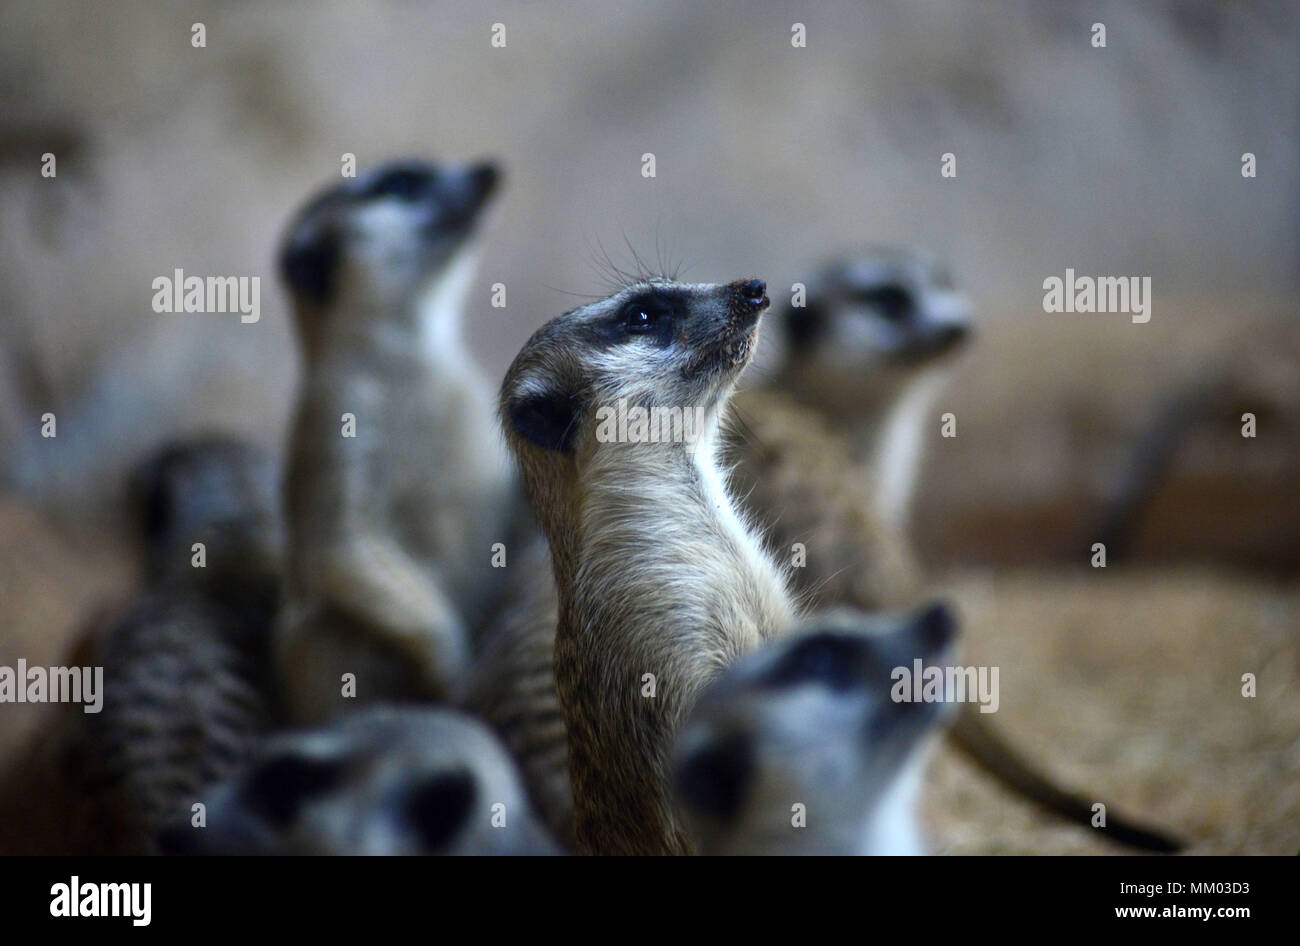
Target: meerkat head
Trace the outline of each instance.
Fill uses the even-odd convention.
[[[892,697],[896,668],[912,670],[916,659],[935,666],[947,660],[956,636],[956,623],[946,607],[935,605],[909,616],[866,616],[843,611],[820,619],[737,662],[703,694],[682,730],[675,751],[675,784],[678,803],[704,852],[718,854],[769,853],[902,853],[913,837],[911,805],[924,752],[951,706],[943,702],[899,702]]]
[[[971,331],[971,311],[967,299],[953,289],[947,273],[922,255],[896,250],[878,250],[831,264],[806,284],[805,306],[785,305],[778,316],[784,351],[781,377],[801,399],[849,423],[892,399],[907,382],[960,348]]]
[[[168,445],[133,471],[128,488],[140,518],[150,573],[156,578],[176,576],[225,578],[233,569],[248,575],[278,572],[282,536],[277,484],[277,465],[268,452],[252,444],[217,434]],[[191,563],[196,542],[204,545],[205,568],[196,570]]]
[[[389,318],[402,318],[445,277],[467,268],[453,265],[469,257],[478,220],[497,186],[501,173],[495,164],[485,161],[466,166],[443,166],[412,160],[385,164],[319,194],[301,210],[290,225],[279,254],[279,270],[294,299],[302,332],[310,337],[319,327],[315,323],[340,310],[347,310],[349,319],[362,318],[368,313]]]
[[[597,416],[601,407],[699,409],[711,423],[753,353],[761,312],[770,305],[763,280],[747,279],[725,284],[683,284],[657,279],[637,283],[606,299],[569,312],[549,322],[532,336],[508,370],[502,389],[501,411],[508,439],[521,459],[539,454],[581,457],[598,448]]]
[[[166,852],[188,854],[550,854],[558,851],[532,812],[513,762],[490,731],[475,719],[444,709],[379,707],[351,714],[324,729],[286,733],[270,738],[240,776],[195,800],[207,802],[206,827],[196,829],[186,819],[163,831],[162,846]]]

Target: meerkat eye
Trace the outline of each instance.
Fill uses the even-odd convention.
[[[913,307],[910,294],[903,288],[896,286],[885,286],[864,292],[860,297],[860,301],[874,309],[886,320],[892,322],[904,321],[911,315]]]
[[[632,334],[644,334],[652,331],[658,327],[662,316],[662,308],[653,302],[634,302],[625,308],[624,321],[627,331]]]

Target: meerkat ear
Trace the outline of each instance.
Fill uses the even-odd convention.
[[[510,400],[507,410],[507,421],[516,433],[544,449],[564,453],[572,453],[576,444],[578,428],[577,421],[581,408],[581,400],[570,391],[542,390],[520,394]]]

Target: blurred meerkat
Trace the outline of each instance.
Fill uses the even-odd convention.
[[[549,541],[558,595],[553,671],[567,736],[574,805],[573,835],[581,853],[689,853],[693,848],[673,804],[670,780],[671,747],[680,723],[700,691],[733,660],[790,627],[794,611],[781,574],[732,505],[716,457],[719,419],[736,380],[752,355],[760,313],[769,305],[764,282],[746,279],[725,285],[684,285],[654,278],[554,319],[535,333],[513,362],[502,385],[501,414],[509,444],[521,467],[534,510]],[[604,427],[615,409],[675,411],[692,422],[695,435],[656,439]]]
[[[157,833],[174,818],[187,817],[204,787],[237,771],[280,716],[270,672],[272,631],[279,595],[282,533],[277,497],[278,472],[269,454],[253,445],[223,437],[207,437],[170,446],[136,472],[131,480],[146,543],[145,591],[103,637],[91,631],[77,646],[67,665],[103,665],[102,710],[86,715],[77,704],[58,714],[30,768],[48,781],[46,803],[63,809],[66,836],[49,844],[63,853],[155,854]]]
[[[527,541],[510,566],[514,577],[499,612],[485,625],[480,652],[477,656],[465,708],[489,722],[519,765],[530,798],[553,835],[563,843],[572,843],[572,805],[566,732],[554,676],[555,633],[558,620],[559,604],[547,541],[540,533]]]
[[[912,668],[915,658],[932,667],[946,663],[956,636],[956,622],[944,607],[937,605],[911,615],[863,617],[846,611],[826,616],[738,661],[702,695],[677,740],[674,775],[677,798],[703,854],[917,855],[927,851],[916,817],[924,766],[952,704],[893,700],[894,668]]]
[[[286,605],[277,643],[277,658],[292,716],[301,722],[326,718],[344,707],[343,674],[354,674],[357,699],[457,699],[463,692],[472,646],[470,634],[490,604],[501,570],[491,568],[491,544],[503,540],[515,487],[494,417],[491,391],[474,364],[461,335],[462,308],[476,259],[475,231],[500,175],[490,162],[460,168],[405,161],[387,165],[319,194],[292,222],[280,255],[281,270],[292,296],[306,367],[292,432],[285,492],[290,537]]]
[[[737,396],[736,411],[747,423],[761,425],[772,407],[771,393],[778,392],[817,412],[849,443],[853,458],[866,468],[875,516],[892,530],[905,531],[927,439],[923,426],[951,371],[951,356],[970,334],[971,312],[967,298],[954,290],[947,273],[921,254],[895,249],[880,249],[828,265],[806,284],[804,306],[784,305],[778,315],[778,342],[764,372],[771,376],[766,391],[742,391]],[[756,426],[756,440],[763,441],[764,429]],[[762,401],[754,406],[746,402],[751,397]]]
[[[245,771],[211,790],[205,827],[179,821],[162,833],[163,849],[172,854],[268,855],[476,855],[556,854],[560,852],[534,817],[510,757],[483,723],[449,709],[374,705],[345,716],[320,729],[277,734],[266,741]]]

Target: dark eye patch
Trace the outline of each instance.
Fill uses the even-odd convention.
[[[672,318],[672,310],[663,299],[653,296],[649,296],[631,302],[624,306],[623,312],[625,328],[631,334],[650,334],[658,329],[662,320]]]
[[[861,684],[869,642],[861,639],[823,633],[812,635],[798,642],[762,679],[762,685],[775,688],[807,683],[821,684],[835,690],[847,690]]]
[[[326,793],[341,783],[346,767],[346,760],[339,758],[318,758],[297,754],[284,754],[267,760],[258,766],[241,790],[241,798],[249,809],[257,812],[271,824],[281,826],[290,824],[303,802]]]
[[[658,347],[667,347],[673,339],[676,323],[685,314],[686,300],[676,293],[656,287],[640,293],[628,300],[613,314],[602,319],[593,326],[592,341],[608,346],[648,339]]]
[[[408,168],[399,168],[382,173],[362,191],[361,197],[374,198],[390,197],[405,201],[415,201],[429,193],[433,185],[432,175],[427,171]]]
[[[827,320],[825,311],[821,305],[810,303],[802,307],[789,307],[784,320],[785,333],[787,341],[794,350],[806,350],[825,330]]]
[[[853,298],[861,304],[871,307],[885,319],[892,322],[900,322],[910,318],[914,310],[914,303],[911,294],[901,286],[891,285],[871,288],[855,294]]]

